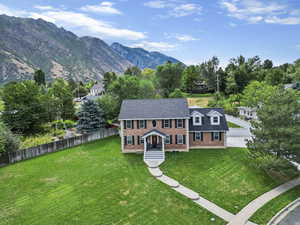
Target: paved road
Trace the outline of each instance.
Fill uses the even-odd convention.
[[[300,206],[288,214],[288,216],[280,222],[280,225],[300,225]]]
[[[300,185],[300,178],[298,178],[283,184],[262,195],[251,202],[246,206],[237,214],[235,216],[227,225],[245,225],[250,218],[254,213],[268,202],[273,199],[280,195],[297,186]]]

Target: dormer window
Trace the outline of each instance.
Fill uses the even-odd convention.
[[[222,114],[217,111],[213,110],[212,110],[207,114],[210,118],[211,125],[220,125],[220,120],[221,116],[223,116]]]
[[[193,121],[193,125],[198,126],[202,125],[202,118],[204,115],[197,111],[194,111],[191,116],[192,116]]]

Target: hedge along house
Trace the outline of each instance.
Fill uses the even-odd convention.
[[[155,99],[125,100],[122,102],[120,114],[119,113],[121,144],[123,153],[144,153],[144,160],[147,164],[156,166],[162,163],[165,159],[165,151],[176,151],[187,152],[191,149],[210,148],[222,148],[226,147],[226,133],[228,129],[226,120],[223,109],[217,108],[202,108],[188,107],[187,99],[182,98],[180,99]]]

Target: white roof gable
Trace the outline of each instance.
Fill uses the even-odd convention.
[[[206,114],[209,116],[224,116],[222,114],[214,110],[212,110],[208,113]]]

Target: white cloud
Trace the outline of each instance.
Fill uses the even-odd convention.
[[[60,26],[71,29],[75,28],[80,29],[87,34],[97,36],[101,38],[105,37],[109,37],[125,39],[132,40],[137,40],[146,38],[145,34],[141,32],[132,31],[132,30],[118,28],[114,27],[110,24],[104,21],[94,19],[85,14],[67,11],[49,11],[38,14],[31,14],[31,17],[36,18],[41,18],[54,23]]]
[[[113,7],[114,3],[106,1],[102,2],[101,1],[100,5],[88,5],[81,7],[81,10],[86,12],[90,12],[106,14],[122,14],[119,10]]]
[[[162,1],[158,0],[156,1],[150,1],[143,4],[146,6],[152,8],[166,8],[167,6],[166,1]]]
[[[229,16],[242,20],[244,20],[250,23],[256,23],[260,22],[282,24],[300,24],[300,17],[297,17],[298,13],[299,13],[299,9],[292,9],[287,5],[278,3],[274,0],[270,1],[254,0],[220,0],[220,4],[223,8],[227,10]]]
[[[2,4],[0,4],[0,15],[3,14],[5,14],[9,16],[24,16],[28,13],[25,11],[21,10],[17,10],[9,8],[6,6]]]
[[[199,4],[189,3],[183,3],[183,1],[169,0],[163,0],[165,1],[159,0],[152,0],[154,1],[149,1],[143,4],[146,6],[151,8],[162,9],[166,9],[168,10],[167,14],[162,17],[182,17],[196,14],[200,14],[202,10],[202,8]]]
[[[229,25],[231,27],[236,27],[238,25],[235,23],[230,22]]]
[[[184,4],[177,6],[171,11],[171,15],[174,15],[176,17],[181,17],[190,15],[194,14],[198,14],[202,11],[202,7],[198,5],[194,4]]]
[[[47,5],[35,5],[34,7],[35,9],[44,10],[55,10],[55,8],[51,6]]]
[[[142,42],[131,45],[131,47],[138,48],[143,48],[150,51],[169,51],[175,49],[177,47],[176,45],[165,42],[158,42],[142,41]]]
[[[184,34],[176,34],[175,37],[177,40],[185,42],[192,41],[196,41],[200,39],[198,38],[196,38],[190,35]]]
[[[300,17],[288,17],[282,18],[275,16],[267,18],[265,20],[266,23],[277,24],[294,25],[300,24]]]
[[[74,32],[81,35],[90,35],[101,38],[116,38],[124,40],[137,40],[146,39],[146,33],[116,27],[105,21],[95,19],[85,14],[70,11],[58,10],[45,10],[40,12],[26,11],[22,11],[11,9],[5,6],[0,4],[0,14],[5,14],[11,16],[17,16],[28,17],[36,19],[40,18],[45,20],[49,22],[55,23],[56,25],[61,26]]]

